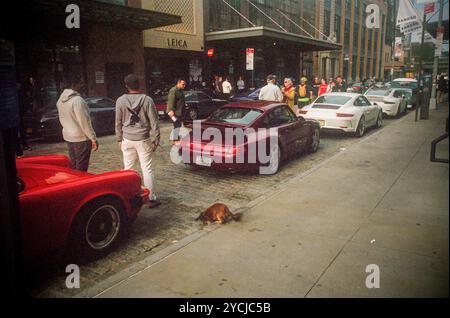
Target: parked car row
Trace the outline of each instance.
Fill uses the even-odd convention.
[[[331,93],[320,96],[312,104],[300,109],[297,115],[286,103],[252,100],[257,91],[247,92],[235,97],[235,101],[229,102],[212,98],[200,91],[186,91],[186,112],[189,116],[185,126],[193,128],[192,120],[203,118],[200,133],[191,132],[183,138],[178,150],[179,159],[186,164],[223,170],[248,171],[264,168],[264,174],[276,174],[284,161],[303,153],[313,153],[319,150],[322,131],[330,130],[351,133],[361,138],[370,127],[380,128],[383,123],[383,115],[399,117],[406,112],[414,88],[392,84],[381,86],[372,86],[364,95],[356,93]],[[62,247],[68,247],[75,255],[96,256],[105,254],[115,246],[128,225],[136,218],[142,206],[148,199],[150,191],[142,187],[140,175],[132,171],[118,171],[95,175],[70,169],[69,159],[64,156],[54,155],[17,159],[17,179],[22,227],[24,257],[34,259]],[[87,98],[94,128],[99,133],[114,131],[115,111],[114,103],[111,99],[100,97]],[[47,112],[41,120],[42,128],[47,136],[55,136],[61,132],[56,109]],[[165,116],[164,98],[156,102],[159,115]],[[247,132],[240,139],[235,135],[228,139],[226,133],[238,130]],[[214,134],[204,133],[211,128],[223,133],[218,140]]]

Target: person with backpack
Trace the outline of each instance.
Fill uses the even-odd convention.
[[[310,104],[312,98],[313,93],[309,86],[307,85],[307,81],[306,77],[302,77],[300,80],[300,84],[298,87],[298,105],[299,109],[300,109],[309,104]]]
[[[160,141],[160,132],[158,114],[153,99],[146,95],[141,93],[139,79],[135,74],[129,74],[124,80],[128,93],[118,98],[116,104],[116,135],[120,150],[122,150],[125,170],[131,170],[139,158],[142,171],[145,187],[151,190],[151,194],[149,200],[149,207],[153,208],[161,204],[157,199],[154,184],[154,175],[152,163],[152,156],[159,145]]]

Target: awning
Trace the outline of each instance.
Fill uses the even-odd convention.
[[[240,47],[243,45],[248,46],[264,43],[268,45],[295,47],[302,51],[328,51],[339,50],[343,47],[340,44],[322,40],[310,38],[310,37],[292,33],[281,31],[266,27],[253,27],[251,28],[246,28],[223,31],[210,32],[205,34],[205,39],[208,44],[224,43],[228,46],[236,46]]]
[[[94,0],[29,0],[25,1],[14,1],[17,9],[23,13],[25,11],[35,17],[39,17],[43,20],[53,16],[66,17],[70,14],[65,12],[66,5],[73,4],[78,5],[80,9],[81,21],[87,21],[89,22],[143,30],[164,26],[181,23],[182,21],[180,16],[153,11],[117,4]],[[21,20],[15,22],[19,25],[25,21]]]

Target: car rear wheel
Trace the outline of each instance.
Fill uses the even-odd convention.
[[[366,117],[362,116],[358,124],[356,132],[356,136],[360,138],[364,136],[366,128],[365,118]]]
[[[271,147],[270,154],[270,160],[268,164],[264,169],[265,173],[265,174],[272,175],[276,174],[279,170],[279,168],[281,161],[281,149],[278,144],[276,144]]]
[[[378,116],[376,124],[376,128],[380,128],[382,125],[383,119],[383,115],[381,111],[380,111]]]
[[[101,256],[107,253],[114,247],[121,237],[124,231],[125,223],[122,206],[116,199],[102,199],[93,202],[84,207],[75,222],[72,240],[72,244],[77,256],[82,257],[88,257],[88,258]]]
[[[320,142],[320,129],[316,127],[314,130],[313,134],[311,138],[311,142],[309,151],[312,153],[316,153],[319,148]]]

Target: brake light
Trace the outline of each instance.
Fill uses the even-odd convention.
[[[336,115],[337,117],[341,117],[342,119],[342,117],[347,118],[354,117],[354,115],[352,114],[341,113],[337,113]]]

